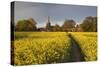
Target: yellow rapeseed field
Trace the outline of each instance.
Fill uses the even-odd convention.
[[[77,42],[81,49],[84,55],[85,60],[88,61],[93,61],[97,60],[97,33],[95,32],[75,32],[71,33],[73,37]]]
[[[70,39],[67,35],[66,32],[15,32],[15,36],[14,47],[14,55],[15,53],[14,61],[15,59],[14,64],[17,65],[32,64],[38,64],[51,63],[64,62],[66,58],[67,62],[70,56],[70,52],[69,54],[70,48]]]
[[[97,33],[95,32],[72,32],[68,33],[64,32],[14,32],[14,38],[15,36],[14,44],[11,44],[15,47],[11,49],[14,49],[14,64],[17,65],[34,64],[39,64],[54,63],[69,62],[71,58],[71,51],[70,53],[71,49],[71,40],[70,42],[71,38],[67,35],[71,34],[74,39],[78,44],[77,44],[80,48],[81,49],[83,54],[84,54],[85,61],[93,61],[97,59]]]

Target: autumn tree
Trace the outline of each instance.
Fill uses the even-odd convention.
[[[66,32],[70,31],[73,31],[73,28],[75,28],[75,24],[76,24],[74,20],[70,19],[72,20],[65,20],[63,25],[62,26],[62,30],[64,31],[68,31]]]
[[[83,21],[81,25],[80,23],[81,29],[82,27],[83,31],[88,32],[97,32],[97,17],[96,17],[88,16],[90,17],[86,17]]]
[[[36,25],[36,21],[33,19],[31,18],[27,20],[19,20],[16,25],[16,31],[36,31],[37,30]]]

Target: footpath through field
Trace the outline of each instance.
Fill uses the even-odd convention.
[[[78,44],[74,39],[70,33],[69,32],[69,36],[71,40],[71,62],[75,62],[84,61],[84,55],[82,53],[80,48]]]

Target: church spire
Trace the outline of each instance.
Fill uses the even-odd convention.
[[[51,27],[50,18],[48,15],[48,20],[46,24],[46,31],[51,31]]]
[[[50,23],[50,16],[48,16],[48,23]]]

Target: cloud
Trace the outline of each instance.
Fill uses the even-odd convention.
[[[97,16],[97,7],[93,6],[81,6],[69,5],[65,5],[51,4],[34,3],[30,2],[16,2],[15,5],[15,22],[17,22],[19,20],[25,19],[32,18],[37,22],[38,26],[42,26],[45,25],[46,21],[47,21],[47,17],[50,16],[51,18],[50,17],[51,22],[53,25],[57,23],[57,24],[62,25],[62,23],[63,23],[65,19],[72,19],[79,23],[87,16]]]

